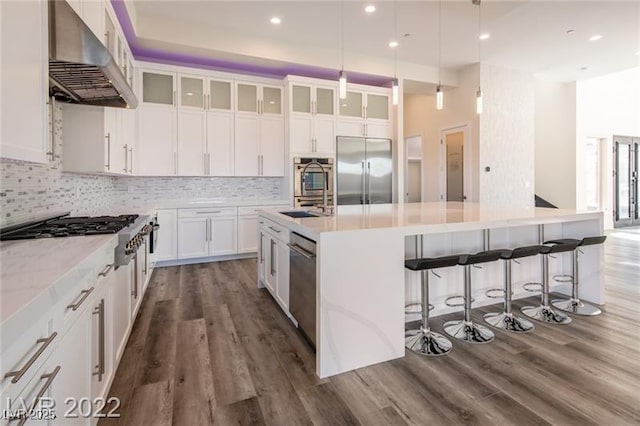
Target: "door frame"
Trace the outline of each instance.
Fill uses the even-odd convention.
[[[612,139],[613,145],[613,224],[614,228],[640,225],[640,213],[639,200],[635,199],[637,193],[638,177],[640,170],[640,152],[640,138],[614,135]],[[620,144],[629,145],[629,156],[630,192],[629,200],[630,204],[630,218],[622,220],[618,219],[618,171],[617,167],[618,145]]]
[[[472,170],[471,165],[471,161],[472,147],[470,137],[469,123],[465,123],[440,129],[440,146],[439,179],[440,201],[446,201],[446,184],[447,180],[446,155],[446,146],[443,142],[448,134],[463,132],[463,195],[466,200],[473,200]]]
[[[404,188],[405,194],[404,201],[406,204],[408,198],[409,178],[409,162],[420,162],[420,202],[424,201],[424,180],[425,176],[424,163],[424,137],[420,134],[416,134],[404,138],[405,145],[404,156]],[[408,140],[415,138],[420,138],[421,146],[421,157],[410,157],[408,150]]]

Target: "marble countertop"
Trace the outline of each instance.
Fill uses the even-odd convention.
[[[569,220],[575,220],[577,216],[584,220],[597,219],[602,217],[602,212],[580,212],[575,210],[539,208],[497,208],[469,202],[428,202],[422,203],[338,206],[333,216],[306,218],[293,218],[280,214],[276,210],[263,212],[264,216],[280,224],[310,237],[317,237],[323,233],[380,229],[398,229],[407,235],[422,233],[433,233],[498,228],[511,226],[561,222]]]
[[[0,325],[27,305],[31,303],[55,284],[67,276],[92,255],[110,243],[115,246],[117,239],[116,234],[104,235],[13,241],[0,241]]]

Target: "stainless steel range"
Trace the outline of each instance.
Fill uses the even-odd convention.
[[[145,244],[147,236],[153,231],[157,232],[157,224],[153,223],[149,216],[129,215],[90,217],[70,217],[68,212],[5,228],[0,231],[0,241],[17,240],[85,236],[105,234],[117,234],[119,243],[115,250],[115,258],[116,266],[128,264],[135,255],[139,247]]]

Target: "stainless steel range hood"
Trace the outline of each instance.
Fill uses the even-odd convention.
[[[134,108],[138,106],[138,100],[129,85],[119,66],[109,51],[93,33],[65,0],[49,0],[49,74],[52,93],[58,93],[62,92],[69,97],[68,101],[73,103],[111,107]]]

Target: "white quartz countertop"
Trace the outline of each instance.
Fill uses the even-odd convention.
[[[264,211],[264,216],[280,224],[310,237],[315,237],[323,233],[380,229],[399,229],[407,235],[419,233],[432,233],[458,231],[560,222],[569,220],[596,219],[602,216],[602,212],[579,212],[575,210],[540,208],[522,208],[485,206],[479,203],[463,202],[427,202],[421,203],[367,205],[338,206],[333,216],[308,218],[291,218],[273,211]]]
[[[109,243],[113,243],[118,239],[114,233],[109,235],[85,236],[0,242],[0,324],[4,323],[10,317],[43,294],[55,284],[70,273],[85,260]]]

